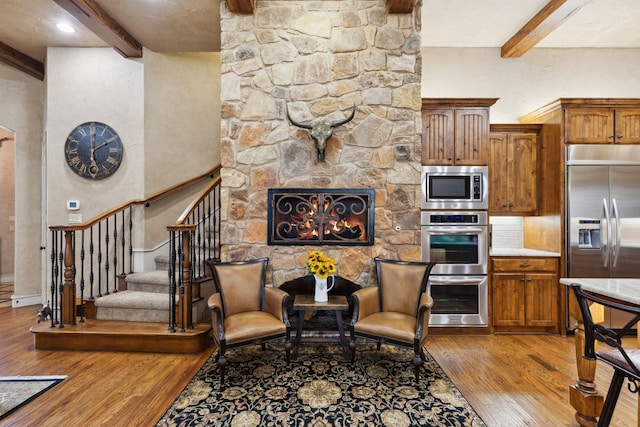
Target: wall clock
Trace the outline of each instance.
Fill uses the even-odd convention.
[[[92,121],[80,124],[71,131],[66,140],[64,149],[66,162],[71,169],[81,177],[93,180],[99,180],[110,176],[117,170],[121,163],[123,155],[123,143],[115,130],[104,123]]]

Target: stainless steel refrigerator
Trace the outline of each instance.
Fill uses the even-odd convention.
[[[566,164],[567,179],[566,184],[567,216],[567,273],[570,278],[640,278],[640,145],[572,145],[567,147]],[[627,317],[624,313],[608,311],[605,320],[611,327],[621,327]]]

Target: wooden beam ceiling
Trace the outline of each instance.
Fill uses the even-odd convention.
[[[226,0],[228,7],[231,13],[238,14],[246,14],[250,15],[254,13],[255,9],[253,0]]]
[[[226,0],[230,12],[237,14],[253,14],[255,11],[255,7],[254,0]],[[388,0],[389,6],[389,13],[410,13],[414,10],[417,0]]]
[[[124,57],[142,57],[142,45],[132,36],[114,19],[109,15],[93,0],[53,0],[59,5],[104,41],[110,45]]]
[[[1,42],[0,43],[0,61],[1,61],[42,81],[44,80],[45,68],[43,63]]]
[[[389,0],[389,13],[399,14],[402,13],[410,13],[414,10],[417,0]]]
[[[591,0],[550,0],[536,15],[501,47],[501,58],[515,58],[520,57],[530,50],[545,37],[557,28],[569,17],[585,5]]]

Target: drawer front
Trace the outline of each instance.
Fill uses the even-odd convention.
[[[556,272],[558,259],[552,258],[492,258],[492,268],[493,272],[515,272],[538,271]]]

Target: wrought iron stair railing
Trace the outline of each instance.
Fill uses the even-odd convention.
[[[204,174],[161,191],[145,199],[126,202],[81,224],[50,226],[49,303],[52,309],[51,326],[60,328],[85,321],[89,305],[85,304],[105,295],[126,289],[125,277],[133,271],[133,250],[137,232],[144,220],[142,211],[157,201],[206,179],[212,180],[200,191],[175,223],[169,226],[170,264],[169,269],[171,317],[168,328],[173,331],[177,325],[183,330],[191,325],[191,284],[205,277],[205,257],[216,258],[220,253],[220,164]],[[180,298],[176,307],[175,296]]]

